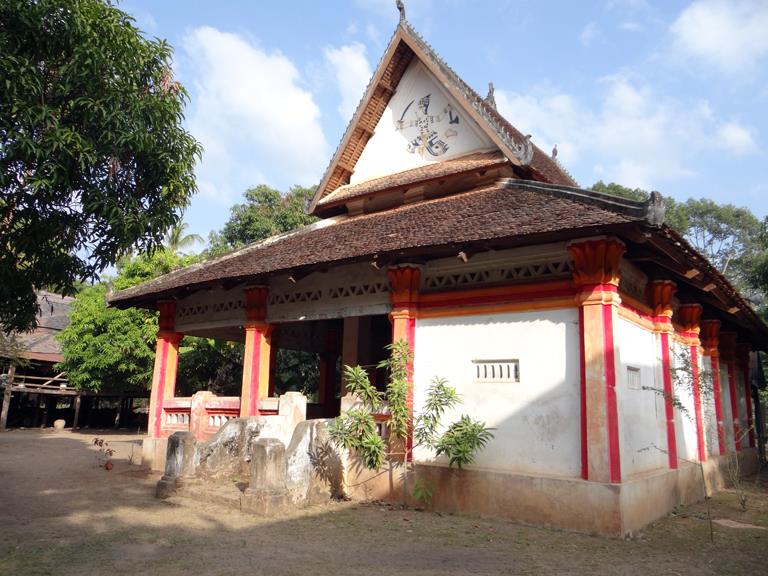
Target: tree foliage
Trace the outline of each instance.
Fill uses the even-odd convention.
[[[286,194],[265,185],[260,185],[249,189],[244,194],[245,202],[232,207],[230,217],[220,232],[212,232],[209,237],[209,253],[214,255],[258,241],[262,240],[274,235],[291,231],[313,222],[316,218],[307,214],[305,208],[314,193],[314,188],[306,188],[298,186],[292,186]]]
[[[164,247],[174,254],[179,254],[191,248],[198,243],[204,243],[204,239],[199,235],[194,233],[190,234],[185,231],[189,228],[189,224],[185,222],[178,222],[169,229],[164,238]]]
[[[335,444],[358,454],[366,467],[378,471],[388,460],[410,461],[413,448],[422,446],[435,450],[436,454],[448,457],[450,466],[462,467],[473,462],[475,456],[493,437],[491,430],[482,422],[476,421],[467,415],[462,415],[459,420],[445,427],[443,420],[445,413],[461,403],[457,392],[442,379],[435,377],[428,390],[426,400],[420,412],[412,416],[408,406],[408,383],[412,356],[406,341],[400,340],[389,346],[390,356],[378,365],[388,369],[389,379],[385,393],[381,393],[370,383],[367,372],[361,367],[344,366],[347,391],[358,398],[359,406],[344,412],[330,423],[329,433]],[[389,416],[387,421],[388,443],[377,433],[374,415],[385,408]],[[413,446],[408,447],[408,435],[413,430]]]
[[[764,297],[765,290],[758,294],[754,290],[759,263],[764,260],[765,246],[761,246],[761,223],[749,209],[728,204],[719,204],[706,198],[698,199],[690,198],[684,202],[678,202],[671,198],[665,198],[666,210],[665,222],[681,234],[745,295],[760,303]],[[642,189],[631,189],[614,183],[606,184],[601,181],[593,185],[593,190],[635,200],[646,200],[650,195]]]
[[[165,231],[180,220],[179,214],[195,190],[193,167],[201,147],[181,125],[187,93],[171,76],[171,47],[162,40],[144,38],[130,17],[105,0],[1,0],[0,5],[0,243],[0,324],[7,331],[34,328],[36,311],[35,289],[45,287],[63,294],[73,293],[78,280],[90,279],[131,249],[142,251],[161,245]]]
[[[67,372],[69,381],[78,388],[93,389],[120,389],[126,387],[148,387],[151,382],[155,351],[155,342],[158,326],[156,312],[135,308],[123,310],[107,306],[106,299],[108,288],[125,289],[192,262],[194,257],[180,257],[161,249],[150,256],[145,254],[129,259],[123,259],[118,266],[118,274],[111,286],[105,282],[83,288],[76,296],[71,308],[70,324],[60,335],[64,360],[59,365],[59,369]]]
[[[85,287],[77,295],[71,306],[70,325],[59,335],[64,359],[57,368],[66,372],[71,384],[78,388],[96,390],[105,389],[120,389],[130,387],[147,387],[152,379],[155,339],[158,328],[156,314],[137,308],[123,310],[106,307],[106,284]]]

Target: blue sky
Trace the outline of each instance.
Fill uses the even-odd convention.
[[[704,197],[748,207],[761,219],[768,210],[768,0],[698,0],[681,3],[669,0],[533,1],[505,0],[406,0],[408,19],[457,73],[483,95],[492,80],[499,110],[545,151],[558,144],[559,159],[584,188],[601,179],[663,192],[675,198]],[[394,0],[294,1],[127,0],[119,4],[147,35],[167,39],[175,49],[175,73],[191,94],[185,123],[206,149],[197,171],[199,190],[186,214],[191,230],[204,236],[221,227],[246,188],[263,183],[285,190],[293,184],[317,184],[396,25],[398,17]]]

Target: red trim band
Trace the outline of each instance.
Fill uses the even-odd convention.
[[[700,385],[699,362],[698,347],[693,344],[690,348],[693,392],[698,451],[700,462],[704,462],[707,458],[703,423],[702,404]]]
[[[580,358],[580,421],[581,443],[581,475],[583,480],[588,480],[588,449],[587,426],[586,376],[585,345],[584,310],[583,306],[579,306],[578,310],[579,318],[579,336]]]
[[[158,381],[157,385],[154,420],[154,438],[160,438],[162,422],[165,382],[166,378],[168,357],[168,351],[169,343],[166,338],[161,338],[158,343],[159,344],[160,364],[158,372]]]
[[[713,381],[713,392],[717,425],[718,444],[719,454],[724,455],[726,451],[722,410],[721,386],[719,370],[719,361],[716,355],[710,356],[712,369]]]
[[[617,400],[615,387],[616,383],[615,358],[613,331],[613,305],[603,305],[604,353],[606,392],[606,421],[608,437],[608,452],[610,479],[611,483],[621,483],[620,451],[618,421]]]
[[[258,403],[260,372],[261,356],[260,358],[261,347],[261,343],[263,336],[260,330],[254,330],[253,341],[251,367],[249,386],[249,399],[248,416],[259,416]]]
[[[677,469],[677,453],[673,398],[673,388],[672,384],[669,339],[669,334],[663,331],[660,335],[662,358],[663,387],[665,399],[665,412],[667,423],[667,447],[670,469]]]
[[[735,451],[741,451],[740,429],[738,417],[739,412],[738,399],[736,387],[736,381],[734,368],[734,363],[731,361],[726,363],[727,367],[729,383],[729,390],[731,406],[731,411],[734,434]]]

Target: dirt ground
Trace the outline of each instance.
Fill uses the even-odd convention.
[[[16,431],[0,433],[0,575],[95,575],[148,574],[177,575],[326,574],[539,574],[682,574],[765,574],[768,557],[768,475],[746,482],[748,511],[740,511],[736,491],[720,492],[712,501],[713,518],[737,523],[730,526],[715,524],[715,544],[710,544],[704,504],[683,509],[654,524],[631,540],[612,539],[524,526],[505,521],[441,515],[380,504],[339,503],[303,510],[278,519],[266,519],[211,505],[178,498],[160,502],[153,495],[156,478],[129,463],[132,451],[138,455],[141,440],[135,435],[89,432]],[[98,453],[92,442],[100,435],[116,450],[114,470],[107,471],[97,465]]]

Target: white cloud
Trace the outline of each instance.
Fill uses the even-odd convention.
[[[589,47],[596,36],[598,32],[597,26],[594,22],[590,22],[584,26],[579,35],[579,40],[582,45],[586,47]]]
[[[768,55],[768,3],[764,0],[697,0],[687,7],[679,16],[671,26],[674,50],[680,57],[697,59],[708,65],[715,66],[724,73],[737,74],[747,73],[753,70],[758,61]]]
[[[721,146],[725,149],[737,155],[752,153],[757,149],[751,130],[735,122],[727,122],[720,126],[718,133]]]
[[[280,186],[296,183],[309,184],[317,181],[327,160],[327,143],[319,122],[320,112],[310,92],[301,87],[301,76],[292,62],[279,51],[268,52],[236,34],[223,32],[211,27],[200,27],[189,32],[183,40],[183,62],[180,66],[183,78],[192,95],[188,116],[188,127],[205,148],[202,162],[197,171],[201,193],[228,203],[251,185],[271,181]],[[289,182],[281,181],[288,173],[290,177]]]
[[[631,32],[638,32],[644,30],[644,26],[636,21],[625,21],[620,24],[620,29]]]
[[[348,121],[354,113],[372,75],[371,69],[366,56],[366,49],[364,45],[358,42],[336,48],[328,47],[324,52],[326,59],[333,69],[337,85],[341,95],[341,101],[338,110],[343,119]]]
[[[652,189],[666,183],[691,177],[695,174],[689,167],[693,158],[700,154],[724,149],[733,154],[743,154],[755,148],[750,129],[734,123],[719,124],[707,102],[681,102],[656,93],[648,86],[623,76],[613,76],[601,80],[601,100],[595,108],[587,107],[568,94],[549,88],[525,95],[496,90],[496,99],[500,112],[524,133],[531,133],[536,144],[547,152],[557,143],[560,160],[589,186],[597,179],[613,181],[629,186]]]

